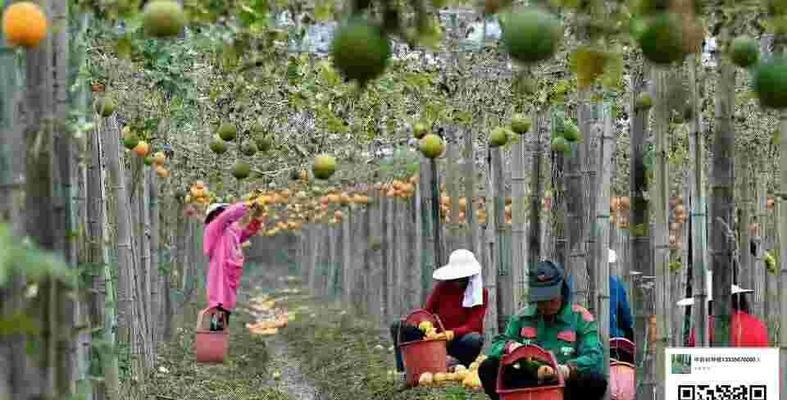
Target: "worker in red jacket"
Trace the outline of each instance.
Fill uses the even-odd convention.
[[[733,311],[730,320],[730,346],[735,347],[769,347],[769,339],[767,329],[764,323],[751,314],[749,304],[745,296],[748,293],[753,293],[752,289],[744,289],[736,285],[732,285],[731,291],[732,295],[732,307]],[[696,346],[696,339],[695,330],[692,329],[688,341],[688,346],[692,347]],[[714,317],[709,315],[709,326],[710,342],[713,343],[713,335]],[[694,303],[693,298],[686,298],[677,303],[681,306],[690,306]],[[709,301],[709,310],[711,302]]]
[[[483,322],[488,302],[488,291],[483,287],[480,263],[476,259],[473,253],[464,249],[455,250],[450,256],[448,264],[434,271],[433,278],[438,281],[428,298],[424,309],[438,316],[443,324],[449,341],[447,349],[449,357],[449,365],[461,364],[468,366],[479,356],[483,343]],[[404,371],[404,367],[402,357],[398,347],[398,340],[402,321],[397,321],[391,325],[391,333],[396,350],[397,371]]]

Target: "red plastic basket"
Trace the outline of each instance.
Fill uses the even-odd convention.
[[[616,354],[625,356],[627,360],[635,360],[635,344],[631,341],[625,338],[611,338],[609,344],[610,342],[610,354]]]
[[[195,332],[195,349],[196,361],[199,363],[223,363],[228,352],[229,338],[229,329],[226,313],[216,308],[207,308],[199,311]],[[222,320],[223,331],[210,331],[208,324],[206,327],[206,321],[210,321],[213,315],[217,315]]]
[[[497,392],[501,400],[562,400],[565,383],[563,378],[558,372],[558,364],[553,354],[539,346],[533,345],[524,345],[519,347],[511,353],[502,357],[497,379]],[[526,388],[507,389],[503,387],[502,376],[503,368],[516,362],[521,359],[530,357],[535,358],[541,361],[548,363],[556,372],[558,376],[558,383],[554,385]]]
[[[402,343],[400,339],[398,342],[402,356],[406,374],[406,381],[408,385],[413,386],[417,385],[421,375],[426,372],[436,373],[439,372],[447,372],[447,340],[443,339],[427,339]],[[418,310],[411,312],[402,322],[406,324],[418,326],[422,321],[431,321],[438,332],[444,332],[444,327],[439,317],[425,310]]]

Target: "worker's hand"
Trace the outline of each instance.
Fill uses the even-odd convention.
[[[453,340],[455,336],[454,331],[450,330],[448,330],[444,332],[446,338],[449,342]]]
[[[542,365],[542,366],[538,368],[537,375],[539,381],[544,381],[555,377],[555,370],[550,366],[546,365]]]
[[[518,348],[522,346],[522,344],[517,342],[513,342],[508,345],[507,346],[507,353],[511,353],[514,351]]]
[[[571,374],[571,369],[568,365],[560,364],[559,366],[558,364],[558,369],[563,377],[565,379],[569,379]]]

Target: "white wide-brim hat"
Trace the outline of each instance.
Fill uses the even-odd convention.
[[[433,274],[433,279],[441,281],[459,279],[469,277],[481,273],[481,266],[471,251],[464,249],[458,249],[451,253],[448,264],[437,269]]]
[[[745,293],[753,293],[753,289],[745,289],[735,284],[731,285],[731,294],[733,295]],[[679,306],[690,306],[694,304],[694,298],[693,297],[689,298],[685,298],[678,301],[677,304]],[[711,301],[713,299],[710,293],[707,298],[707,301]]]
[[[224,203],[214,203],[210,205],[207,208],[205,216],[206,218],[214,211],[220,208],[225,208],[230,204]]]

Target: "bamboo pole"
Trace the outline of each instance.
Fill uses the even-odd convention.
[[[653,195],[654,235],[654,257],[656,277],[656,317],[657,325],[655,349],[655,371],[658,382],[663,382],[665,375],[665,349],[670,344],[671,326],[670,312],[673,308],[670,299],[670,281],[669,258],[668,227],[668,172],[667,168],[668,146],[668,105],[666,101],[667,72],[657,67],[653,69],[657,96],[654,105],[654,129],[656,160]],[[656,399],[661,400],[665,398],[664,385],[656,385]]]
[[[637,107],[637,97],[644,92],[646,88],[642,64],[637,62],[638,68],[632,73],[632,96],[630,108],[633,117],[630,127],[631,146],[630,173],[630,196],[631,210],[629,243],[631,255],[631,274],[632,286],[635,290],[631,291],[635,314],[635,341],[638,353],[642,359],[641,364],[645,366],[641,371],[637,394],[637,398],[647,399],[653,397],[656,384],[653,365],[654,350],[650,342],[648,329],[653,313],[653,299],[645,284],[654,274],[650,245],[651,241],[648,211],[648,200],[645,195],[648,191],[646,175],[645,159],[648,131],[648,118],[649,110]]]
[[[120,132],[115,116],[105,120],[106,124],[100,136],[110,138],[107,142],[104,155],[108,171],[108,186],[114,200],[113,209],[109,212],[114,218],[114,229],[116,236],[118,281],[117,298],[117,337],[119,342],[125,344],[131,344],[132,303],[131,272],[133,265],[131,242],[131,228],[129,224],[129,213],[128,196],[126,190],[124,166],[120,159],[120,151],[119,140],[111,140],[119,137]]]
[[[104,380],[95,385],[94,395],[96,399],[115,399],[119,397],[119,387],[118,364],[115,348],[115,335],[116,321],[115,312],[116,302],[115,289],[109,257],[110,244],[106,197],[106,166],[102,158],[103,140],[101,133],[103,129],[97,129],[90,137],[90,141],[88,161],[87,197],[89,201],[87,210],[88,222],[89,262],[100,267],[100,273],[94,278],[93,287],[95,291],[95,304],[91,307],[92,325],[101,327],[95,338],[104,340],[110,350],[101,356],[101,364]]]
[[[543,208],[542,201],[543,193],[543,169],[542,165],[543,161],[544,144],[542,140],[544,136],[548,131],[548,126],[545,113],[541,110],[536,116],[534,127],[535,138],[531,150],[532,154],[531,163],[531,169],[532,173],[530,182],[529,205],[529,220],[528,243],[527,247],[528,251],[528,269],[534,266],[540,259],[543,251],[542,246],[542,237],[541,216]],[[527,287],[525,287],[523,297],[527,297]]]
[[[487,255],[485,265],[494,266],[483,270],[483,276],[484,284],[488,291],[489,303],[485,318],[485,337],[494,337],[499,331],[499,310],[497,282],[498,272],[498,258],[496,257],[497,251],[497,229],[498,219],[496,216],[498,212],[498,203],[494,200],[495,192],[495,185],[492,167],[491,153],[488,149],[487,154],[487,169],[485,197],[486,199],[486,208],[488,212],[487,223],[485,233],[485,250]]]
[[[518,137],[518,141],[513,144],[512,159],[512,217],[511,240],[512,260],[511,279],[513,283],[513,306],[515,310],[523,307],[527,304],[522,294],[526,285],[527,272],[526,257],[526,213],[527,207],[525,194],[526,178],[524,164],[525,150],[527,138],[526,133]]]
[[[785,212],[787,200],[787,115],[782,111],[780,118],[780,154],[779,165],[780,169],[779,182],[779,186],[780,194],[777,206],[780,214],[778,220],[780,241],[779,242],[780,258],[779,256],[780,266],[778,281],[779,321],[779,333],[778,338],[780,357],[780,371],[782,371],[782,377],[787,369],[787,239],[787,212]],[[783,380],[780,386],[780,392],[781,398],[787,398],[787,385]]]
[[[464,164],[463,166],[464,194],[466,201],[465,215],[467,223],[467,228],[465,242],[466,248],[474,252],[478,258],[479,245],[477,247],[477,233],[478,225],[477,218],[474,207],[475,191],[475,154],[472,131],[471,129],[465,128],[462,133],[464,142],[463,153]]]
[[[711,183],[711,240],[713,275],[713,313],[714,319],[713,346],[728,346],[730,337],[731,295],[730,289],[733,277],[733,252],[734,234],[732,230],[734,225],[733,171],[734,165],[733,158],[734,135],[732,123],[732,114],[735,97],[734,93],[735,71],[734,66],[728,61],[722,58],[720,62],[720,73],[716,98],[716,123],[712,148],[713,160]]]
[[[459,145],[457,141],[457,134],[458,128],[454,125],[450,125],[445,129],[446,137],[445,137],[447,149],[446,153],[447,157],[445,169],[446,177],[446,181],[445,185],[449,198],[449,221],[447,225],[448,234],[445,240],[446,248],[448,253],[460,247],[461,222],[459,216],[460,211],[459,202],[459,172],[458,159]]]
[[[346,215],[342,222],[342,269],[343,275],[341,285],[343,296],[343,301],[347,304],[351,304],[352,300],[351,296],[354,285],[354,274],[351,249],[352,238],[351,233],[351,224],[353,221],[353,213],[352,209],[348,208]]]
[[[436,159],[430,159],[429,164],[431,192],[431,212],[434,243],[434,267],[438,268],[443,265],[448,260],[445,253],[440,211],[440,182]]]
[[[497,327],[505,327],[509,317],[514,314],[515,300],[513,296],[514,282],[511,276],[511,253],[504,212],[505,204],[505,183],[503,174],[502,149],[498,147],[489,149],[489,167],[492,184],[492,194],[494,206],[493,215],[495,231],[495,244],[493,254],[494,263],[497,275],[496,283]]]
[[[609,209],[612,173],[612,163],[615,140],[609,106],[604,104],[602,113],[603,129],[599,132],[600,142],[599,162],[600,172],[598,181],[595,187],[598,193],[593,231],[596,235],[594,264],[596,283],[597,298],[598,330],[602,345],[609,343],[610,333],[610,295],[609,280],[610,270],[608,258],[608,251],[610,232],[610,220]],[[603,364],[605,376],[609,374],[609,352],[604,350]]]
[[[435,201],[432,188],[433,182],[431,171],[431,163],[429,159],[422,158],[420,165],[420,176],[418,188],[420,194],[421,220],[422,224],[421,229],[423,241],[422,250],[421,279],[422,285],[422,301],[425,301],[432,286],[432,272],[437,268],[435,252],[436,248],[435,232],[433,210]]]

